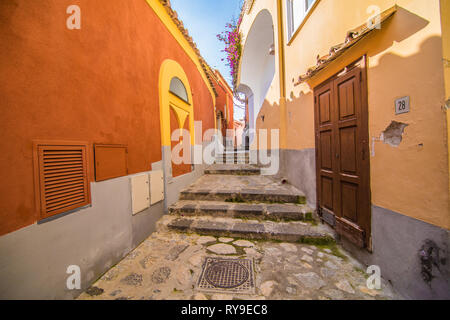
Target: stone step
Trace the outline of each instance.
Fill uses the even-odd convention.
[[[247,164],[215,164],[205,169],[205,174],[214,174],[237,175],[259,175],[261,172],[260,168],[255,167]]]
[[[180,197],[181,200],[192,200],[221,201],[239,203],[253,202],[270,203],[285,203],[306,204],[306,199],[304,195],[298,194],[293,194],[288,191],[276,190],[278,191],[264,190],[249,189],[240,191],[228,190],[218,190],[214,191],[208,190],[185,190],[181,192]]]
[[[216,158],[249,158],[249,153],[221,153],[216,155]]]
[[[335,235],[332,229],[323,224],[315,225],[303,222],[292,222],[284,223],[268,221],[264,222],[257,221],[226,218],[209,218],[203,217],[187,218],[170,215],[166,215],[161,221],[159,227],[167,228],[173,231],[223,237],[231,237],[252,240],[274,240],[290,242],[298,242],[319,244],[331,242],[335,240]]]
[[[258,204],[234,203],[221,202],[217,201],[198,201],[182,200],[169,207],[169,214],[188,216],[203,216],[224,217],[246,219],[271,220],[276,221],[282,220],[301,221],[314,221],[313,210],[306,205],[284,204],[266,204],[262,203]]]
[[[240,160],[226,159],[223,160],[217,159],[214,162],[214,164],[226,164],[230,165],[235,164],[250,164],[250,160],[244,160],[238,159]]]
[[[223,149],[223,150],[220,154],[230,155],[231,154],[235,154],[239,155],[244,154],[249,154],[249,151],[247,150],[235,150]]]
[[[249,163],[250,159],[249,157],[222,157],[218,156],[220,157],[215,157],[215,161],[218,162],[225,163],[229,162],[238,163],[238,162]]]
[[[247,156],[251,153],[247,152],[240,151],[238,152],[227,151],[223,152],[217,153],[217,155],[232,156]]]
[[[220,174],[210,175],[207,174],[198,179],[195,183],[182,191],[180,195],[180,200],[195,200],[220,201],[240,203],[245,202],[282,203],[306,204],[306,198],[304,194],[291,185],[282,183],[278,181],[273,180],[267,176],[253,175],[218,175]]]
[[[220,161],[250,161],[248,160],[251,158],[242,156],[236,157],[231,157],[233,156],[225,157],[217,156],[216,155],[215,160]]]
[[[250,158],[249,153],[245,153],[247,154],[219,154],[215,156],[218,158]]]

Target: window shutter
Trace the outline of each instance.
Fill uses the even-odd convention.
[[[40,203],[40,215],[42,219],[78,208],[86,205],[90,203],[89,183],[88,179],[87,156],[87,145],[37,145],[38,160]]]

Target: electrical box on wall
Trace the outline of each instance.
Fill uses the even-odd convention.
[[[131,182],[132,204],[132,211],[133,215],[134,215],[147,209],[150,207],[150,203],[149,180],[149,176],[146,174],[142,175],[136,176],[131,177]]]
[[[150,178],[150,201],[151,205],[152,205],[161,201],[164,200],[164,179],[163,172],[164,171],[160,170],[158,171],[154,171],[149,174]]]

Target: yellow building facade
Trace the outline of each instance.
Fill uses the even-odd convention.
[[[343,245],[354,251],[367,265],[375,264],[381,267],[382,275],[393,282],[397,289],[408,297],[431,298],[449,297],[449,266],[442,265],[440,269],[426,270],[425,260],[436,259],[432,252],[448,257],[450,220],[449,199],[449,56],[450,50],[449,1],[395,0],[253,0],[244,5],[240,29],[243,39],[243,50],[237,88],[249,98],[250,129],[280,129],[280,175],[306,193],[310,205],[316,208],[324,221],[334,226],[342,236]],[[334,176],[331,167],[328,177],[325,164],[329,155],[331,163],[339,162],[341,183],[328,185],[327,178]],[[331,110],[336,103],[338,121],[323,120],[323,110]],[[323,94],[330,83],[335,83],[330,105],[323,105]],[[344,80],[351,79],[351,71],[356,79],[348,90],[360,92],[351,97],[345,95]],[[333,211],[352,212],[354,219],[343,217],[348,223],[341,226],[339,214],[333,215]],[[330,139],[324,134],[327,122],[339,130]],[[345,115],[344,100],[347,109],[360,103],[362,108],[355,107],[355,120]],[[349,159],[350,152],[349,141],[355,144],[355,158]],[[355,121],[355,135],[348,135],[351,130],[346,124]],[[351,170],[344,173],[346,166],[360,173],[352,178]],[[365,200],[368,204],[367,213],[360,206]],[[356,207],[348,208],[352,196]],[[327,147],[340,152],[327,154]],[[254,138],[253,149],[259,146]],[[357,188],[349,187],[353,180]],[[427,281],[427,271],[432,280]]]

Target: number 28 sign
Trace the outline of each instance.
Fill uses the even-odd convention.
[[[408,96],[396,100],[395,103],[395,110],[396,114],[401,114],[410,112],[410,97]]]

